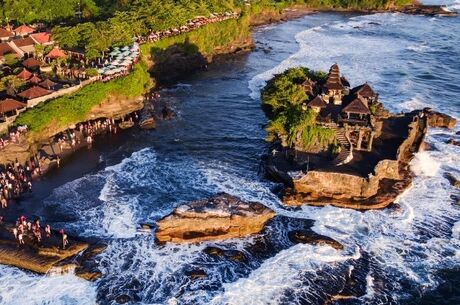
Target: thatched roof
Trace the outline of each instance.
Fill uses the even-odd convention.
[[[322,98],[318,95],[316,97],[311,100],[311,101],[307,103],[307,106],[312,107],[316,107],[323,108],[327,107],[327,105]]]
[[[374,90],[372,89],[368,83],[365,83],[361,85],[352,89],[352,93],[360,96],[366,98],[372,98],[376,96],[376,94]]]
[[[353,100],[346,106],[344,107],[342,111],[346,113],[363,114],[370,114],[370,112],[364,101],[359,97],[358,97]]]

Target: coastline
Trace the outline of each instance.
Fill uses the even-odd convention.
[[[270,21],[269,23],[284,21],[301,17],[307,14],[314,13],[317,11],[305,10],[303,11],[296,11],[288,14],[283,18],[290,18],[288,19],[280,19],[276,21],[274,20]],[[62,157],[63,158],[69,158],[73,153],[71,150],[67,155]],[[228,53],[222,53],[224,54],[228,54],[235,53],[235,51]],[[351,13],[356,11],[342,11],[345,12],[349,12]],[[83,145],[79,148],[85,147],[87,146]],[[240,51],[241,50],[237,50],[236,52]],[[256,25],[251,25],[254,26]]]

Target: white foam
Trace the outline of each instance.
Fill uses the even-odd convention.
[[[96,304],[96,288],[94,284],[79,278],[71,274],[60,276],[42,276],[29,273],[12,267],[0,266],[0,277],[1,281],[0,290],[0,304],[35,305],[47,304],[50,305],[73,304]]]
[[[430,154],[430,152],[424,151],[423,151],[416,154],[415,157],[411,163],[411,168],[414,172],[414,173],[418,175],[422,175],[428,177],[432,177],[436,176],[439,171],[440,167],[440,162],[436,161]]]
[[[301,294],[313,295],[321,293],[314,288],[314,281],[306,284],[300,276],[305,273],[314,273],[324,265],[335,264],[349,260],[359,258],[359,252],[349,255],[344,255],[338,251],[329,246],[315,246],[299,244],[288,249],[282,251],[272,258],[267,260],[247,278],[243,278],[233,283],[224,284],[224,293],[215,297],[210,303],[213,304],[227,304],[231,305],[236,304],[252,305],[261,304],[278,304],[284,297],[284,292],[288,290],[294,290],[295,293],[291,295],[292,299],[297,294]],[[292,305],[297,302],[291,302]]]

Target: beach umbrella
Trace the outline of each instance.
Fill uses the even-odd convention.
[[[129,51],[130,49],[130,47],[128,46],[124,46],[124,47],[120,49],[123,51]]]

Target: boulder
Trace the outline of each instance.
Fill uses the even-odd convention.
[[[334,249],[341,250],[344,248],[342,244],[335,240],[329,237],[318,234],[311,231],[293,231],[288,233],[289,238],[292,242],[297,243],[305,243],[315,245],[328,245],[334,248]]]
[[[195,201],[181,205],[177,208],[169,215],[158,221],[156,233],[156,238],[160,243],[169,242],[198,242],[210,240],[219,240],[231,238],[239,238],[258,233],[262,230],[266,222],[270,219],[275,216],[274,212],[260,203],[252,202],[245,202],[233,196],[222,193],[208,199]]]
[[[457,188],[460,188],[460,179],[459,179],[452,174],[451,173],[447,173],[444,175],[446,179],[450,182],[451,185]]]
[[[125,294],[121,295],[120,295],[115,298],[115,301],[119,304],[125,304],[129,302],[130,302],[131,299],[130,296],[129,296]]]
[[[175,117],[175,113],[170,107],[166,106],[162,108],[161,115],[163,120],[170,120],[174,118]]]
[[[202,279],[207,277],[207,273],[204,270],[200,269],[194,269],[196,270],[191,270],[184,273],[191,279],[194,280]]]
[[[457,123],[456,119],[446,114],[441,113],[433,110],[429,108],[424,108],[424,112],[427,116],[428,120],[428,124],[430,127],[437,128],[444,128],[453,129]]]
[[[447,144],[458,146],[460,146],[460,141],[456,141],[455,139],[451,138],[447,141]]]

